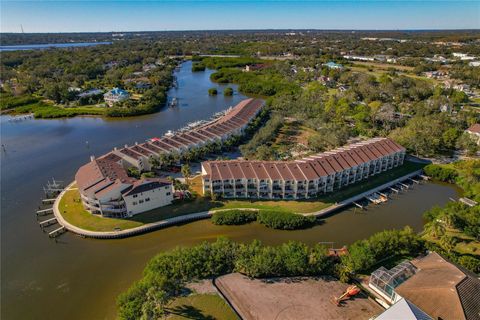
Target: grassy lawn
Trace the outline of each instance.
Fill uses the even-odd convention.
[[[471,237],[454,228],[447,228],[445,234],[455,238],[457,242],[455,246],[454,251],[460,254],[468,254],[480,256],[480,242],[473,237]],[[439,244],[439,239],[434,238],[428,235],[422,236],[427,240],[434,243]]]
[[[92,231],[114,231],[116,227],[122,230],[140,226],[143,223],[139,222],[121,219],[105,218],[92,214],[84,209],[82,204],[80,201],[80,195],[78,190],[69,190],[64,195],[59,204],[59,210],[65,220],[74,225],[81,228]]]
[[[167,308],[168,311],[171,315],[167,318],[176,320],[185,319],[200,319],[211,320],[215,319],[228,320],[234,320],[238,318],[234,312],[218,294],[193,294],[188,296],[175,299]]]

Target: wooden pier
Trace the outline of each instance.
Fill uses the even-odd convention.
[[[464,204],[465,204],[470,207],[472,207],[478,205],[478,202],[475,201],[468,198],[462,197],[463,198],[459,198],[459,201]]]
[[[48,209],[37,210],[36,213],[37,216],[41,216],[48,215],[53,213],[53,208],[46,208]]]
[[[411,181],[414,183],[419,184],[420,182],[412,178],[407,179]]]
[[[52,218],[42,221],[39,222],[39,224],[42,229],[49,226],[53,225],[57,223],[57,219],[55,218],[56,217]]]
[[[60,227],[50,232],[49,233],[49,237],[51,238],[55,238],[60,235],[64,233],[65,231],[66,233],[66,230],[64,226],[60,226]]]
[[[364,206],[363,206],[360,204],[354,201],[353,203],[352,201],[353,204],[363,210],[364,208],[365,210]]]
[[[392,187],[389,187],[389,189],[398,194],[399,192],[400,191]]]
[[[45,204],[50,204],[55,203],[53,202],[57,199],[56,198],[52,198],[50,199],[42,199],[42,203]]]
[[[400,185],[405,188],[407,189],[411,188],[409,186],[401,182],[399,182]]]

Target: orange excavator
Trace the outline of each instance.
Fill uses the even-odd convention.
[[[337,306],[341,306],[340,305],[343,300],[346,300],[358,294],[361,290],[355,285],[351,285],[353,286],[348,287],[344,293],[339,297],[333,297],[333,301]]]

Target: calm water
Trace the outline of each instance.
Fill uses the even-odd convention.
[[[245,98],[241,95],[209,97],[206,90],[211,87],[218,87],[221,93],[224,87],[209,82],[210,71],[199,73],[190,73],[191,64],[186,62],[178,73],[179,89],[170,90],[170,97],[179,97],[179,108],[167,109],[154,115],[124,120],[108,120],[90,117],[58,120],[29,120],[13,123],[7,121],[8,117],[0,117],[1,140],[7,151],[1,155],[1,277],[2,319],[111,319],[115,317],[115,297],[139,277],[146,263],[155,253],[181,245],[191,245],[204,240],[212,240],[221,235],[240,241],[248,241],[256,238],[270,244],[276,244],[289,240],[299,240],[312,244],[319,241],[334,241],[339,246],[350,243],[380,230],[410,225],[419,231],[422,224],[421,213],[435,204],[443,204],[451,197],[457,197],[456,190],[447,185],[426,184],[397,196],[387,204],[370,208],[363,213],[351,209],[326,219],[324,223],[311,229],[299,231],[273,231],[256,224],[234,227],[214,226],[207,220],[171,228],[129,239],[104,241],[82,239],[69,233],[62,236],[56,244],[38,228],[34,212],[42,196],[41,186],[52,177],[68,182],[72,180],[77,168],[87,161],[91,154],[100,155],[117,146],[160,135],[171,129],[176,129],[194,120],[206,118]]]
[[[83,42],[81,43],[64,43],[44,44],[22,45],[0,46],[0,52],[3,51],[9,51],[30,50],[37,50],[55,48],[83,47],[101,45],[111,44],[111,42]]]

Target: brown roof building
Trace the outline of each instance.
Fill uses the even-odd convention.
[[[204,192],[209,191],[218,193],[225,197],[254,198],[281,198],[288,199],[307,198],[339,188],[387,170],[402,164],[405,156],[405,149],[388,138],[376,138],[353,144],[327,152],[315,155],[296,161],[250,161],[246,160],[208,161],[202,163],[202,168]],[[242,183],[257,184],[257,193],[251,188],[247,193]],[[236,180],[236,187],[232,188],[230,184]],[[223,184],[228,184],[228,188],[224,188]],[[278,192],[280,187],[283,193]]]
[[[410,261],[417,269],[415,274],[396,288],[395,292],[402,297],[406,298],[435,319],[478,320],[480,320],[480,281],[477,276],[453,264],[434,252],[430,252],[427,256]]]

